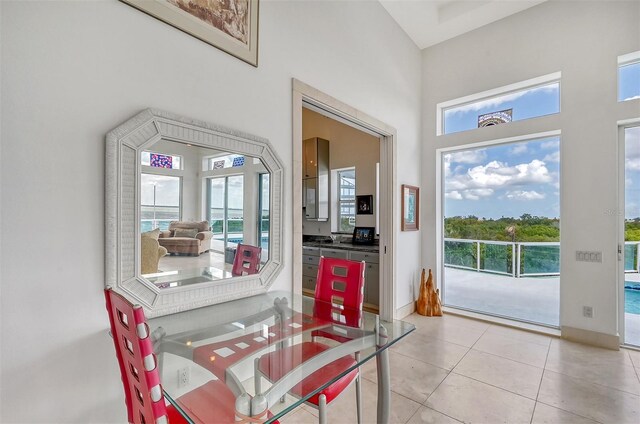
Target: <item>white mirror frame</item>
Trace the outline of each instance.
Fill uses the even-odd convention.
[[[212,124],[186,118],[155,109],[146,109],[108,133],[106,137],[106,184],[105,239],[105,286],[113,289],[144,308],[148,317],[160,316],[259,294],[266,293],[283,266],[282,221],[283,165],[267,139]],[[259,274],[238,277],[161,290],[140,276],[139,200],[140,196],[140,152],[162,139],[236,153],[259,158],[270,173],[270,240],[269,259],[262,267]]]

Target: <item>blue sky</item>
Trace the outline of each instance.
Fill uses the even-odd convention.
[[[640,217],[640,127],[625,128],[625,219]]]
[[[559,137],[553,137],[523,142],[504,144],[483,148],[461,151],[443,155],[443,165],[445,176],[445,217],[474,215],[485,218],[518,217],[526,213],[536,216],[555,218],[559,217]]]
[[[630,64],[619,67],[619,86],[618,99],[622,101],[640,98],[640,62]]]
[[[560,86],[557,82],[546,85],[503,95],[444,110],[444,133],[446,134],[478,128],[478,115],[509,109],[513,110],[512,120],[516,121],[560,112]]]

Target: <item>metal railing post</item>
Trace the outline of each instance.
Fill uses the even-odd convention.
[[[512,243],[512,275],[515,279],[516,275],[516,247],[515,243]]]
[[[476,241],[477,248],[477,252],[476,269],[479,273],[480,269],[480,241]]]
[[[515,273],[516,278],[519,278],[520,277],[521,257],[521,244],[517,243],[515,244],[516,248],[517,255],[516,258],[516,275]]]

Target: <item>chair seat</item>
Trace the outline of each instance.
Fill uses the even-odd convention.
[[[220,380],[213,380],[193,390],[178,398],[177,402],[180,408],[184,409],[195,423],[202,424],[232,424],[236,422],[235,417],[235,397],[225,383]],[[169,424],[181,424],[187,422],[177,409],[171,405],[167,407],[167,413]],[[268,417],[273,416],[269,411]]]
[[[325,344],[314,342],[303,342],[265,355],[260,358],[258,366],[261,373],[271,381],[276,381],[303,362],[331,348]],[[350,356],[345,356],[329,364],[310,375],[301,382],[292,388],[291,393],[299,397],[303,397],[331,380],[332,376],[339,375],[358,363]],[[358,369],[356,368],[306,401],[318,406],[320,394],[325,394],[327,405],[342,392],[358,375]]]

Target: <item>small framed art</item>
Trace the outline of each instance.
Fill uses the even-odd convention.
[[[356,198],[356,203],[357,207],[356,212],[358,215],[373,214],[373,195],[357,195]]]
[[[419,230],[419,189],[418,187],[402,184],[402,197],[401,212],[402,216],[401,227],[401,231],[415,231]]]

